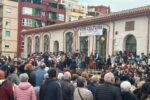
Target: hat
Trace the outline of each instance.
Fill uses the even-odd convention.
[[[5,79],[5,72],[2,70],[0,70],[0,80]]]

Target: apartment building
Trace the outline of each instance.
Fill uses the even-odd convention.
[[[87,10],[87,16],[91,17],[96,16],[106,15],[110,14],[110,10],[111,12],[110,7],[104,6],[105,5],[101,5],[99,6],[88,6],[87,8],[88,12]]]
[[[17,4],[16,0],[0,0],[0,55],[8,56],[12,57],[16,56],[17,52],[17,42],[18,26],[18,2]]]
[[[85,18],[86,18],[87,8],[84,6],[78,4],[79,0],[61,0],[60,2],[66,6],[66,22],[74,21],[75,20],[79,20]]]
[[[21,32],[24,31],[35,28],[40,27],[41,27],[58,23],[62,23],[65,22],[66,18],[66,12],[65,7],[62,3],[61,5],[59,0],[20,0],[18,3],[19,8],[18,11],[19,15],[18,16],[19,23],[18,24],[18,45],[17,49],[18,53],[18,56],[23,56],[22,52],[24,48],[24,44],[23,35],[22,36]]]

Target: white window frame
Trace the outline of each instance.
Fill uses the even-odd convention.
[[[10,48],[10,44],[9,43],[5,43],[5,48],[9,49]]]

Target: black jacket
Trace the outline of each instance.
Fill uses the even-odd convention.
[[[62,91],[63,97],[63,99],[66,100],[73,100],[74,88],[74,87],[69,81],[63,80],[65,81],[61,81],[61,85],[62,89],[63,93]]]
[[[39,95],[39,100],[63,100],[62,95],[62,91],[60,83],[56,80],[54,79],[47,79],[43,85],[41,85]]]
[[[121,92],[122,99],[125,100],[138,100],[136,96],[133,94],[129,92]]]
[[[122,100],[121,96],[121,92],[119,88],[112,85],[113,84],[107,83],[105,83],[103,84],[98,87],[97,87],[94,100]]]

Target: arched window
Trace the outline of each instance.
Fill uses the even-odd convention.
[[[46,35],[44,37],[44,52],[49,52],[49,37],[50,36]]]
[[[127,36],[126,40],[125,44],[126,42],[125,46],[125,49],[130,52],[135,53],[136,53],[136,47],[137,43],[136,42],[136,38],[132,35],[128,35],[130,36]]]
[[[40,40],[39,36],[36,36],[35,39],[35,52],[38,53],[40,52]]]
[[[88,52],[88,36],[84,36],[86,37],[80,37],[80,51],[86,54],[87,56]]]
[[[32,47],[32,42],[31,37],[28,37],[27,40],[27,54],[28,56],[31,55],[32,51],[31,53]]]
[[[54,43],[54,51],[52,52],[58,53],[59,51],[59,43],[60,42],[56,41]]]
[[[72,52],[73,44],[73,33],[69,32],[67,33],[66,34],[66,51],[67,53]]]

